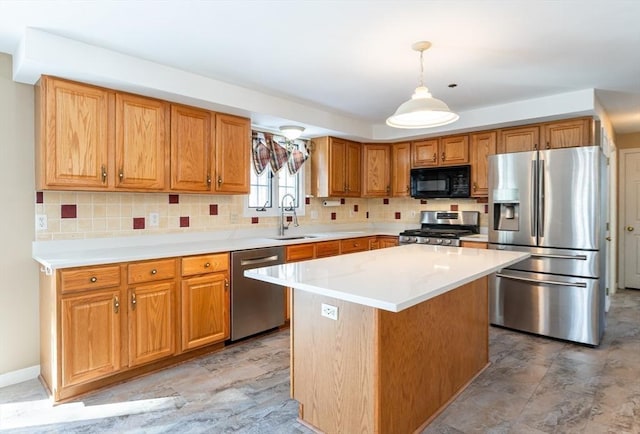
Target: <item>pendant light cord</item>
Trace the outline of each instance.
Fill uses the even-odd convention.
[[[420,75],[419,79],[420,87],[424,87],[424,65],[423,56],[424,50],[420,50]]]

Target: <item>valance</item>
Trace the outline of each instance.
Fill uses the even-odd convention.
[[[285,164],[290,174],[295,175],[309,157],[309,151],[307,145],[308,141],[300,139],[291,141],[282,136],[270,133],[257,131],[252,131],[252,160],[254,169],[257,175],[261,175],[268,166],[273,174],[278,173]]]

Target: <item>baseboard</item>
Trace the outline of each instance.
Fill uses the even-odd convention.
[[[0,388],[30,380],[35,379],[39,376],[40,372],[40,365],[36,365],[34,366],[10,372],[0,375]]]

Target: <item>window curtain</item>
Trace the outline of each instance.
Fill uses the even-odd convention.
[[[256,174],[260,175],[269,167],[272,173],[276,175],[285,165],[291,175],[295,175],[309,157],[308,141],[299,139],[291,141],[282,136],[264,132],[252,131],[252,160],[254,169]]]

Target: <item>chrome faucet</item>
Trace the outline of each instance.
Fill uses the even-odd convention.
[[[285,230],[289,228],[290,223],[285,224],[285,212],[292,212],[293,216],[293,222],[295,227],[298,227],[299,225],[295,208],[295,198],[292,194],[288,193],[282,197],[280,206],[281,208],[280,222],[279,233],[280,236],[284,236]],[[287,197],[291,198],[290,206],[287,208],[285,208],[284,203]]]

